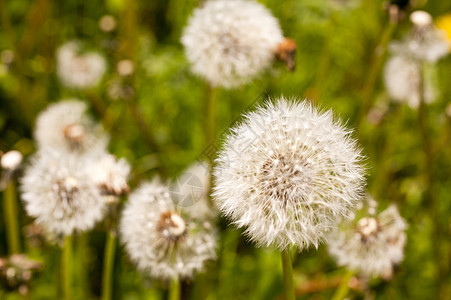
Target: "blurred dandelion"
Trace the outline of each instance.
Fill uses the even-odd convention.
[[[432,17],[426,11],[415,11],[410,15],[410,19],[413,25],[413,26],[409,34],[405,37],[403,41],[392,42],[390,45],[390,49],[393,53],[405,55],[424,63],[425,61],[434,63],[445,56],[449,53],[450,42],[447,40],[445,32],[436,28],[433,23]]]
[[[384,85],[389,95],[393,100],[401,102],[406,102],[413,108],[419,108],[420,102],[429,103],[436,98],[438,93],[433,85],[434,79],[434,64],[441,58],[448,54],[450,45],[444,32],[435,28],[432,22],[432,18],[427,12],[421,11],[416,11],[411,14],[410,18],[413,24],[410,34],[402,42],[391,42],[390,49],[393,54],[387,61],[384,71]]]
[[[328,248],[331,255],[336,259],[338,264],[358,273],[364,277],[379,276],[387,280],[391,279],[394,267],[400,264],[404,257],[404,248],[406,241],[406,236],[405,232],[407,225],[405,220],[400,216],[397,207],[393,205],[377,215],[368,211],[370,210],[365,210],[366,215],[358,217],[351,221],[343,221],[340,227],[333,231],[328,236]]]
[[[136,263],[138,269],[155,278],[166,280],[170,279],[174,280],[192,277],[194,273],[203,270],[206,261],[215,258],[216,237],[213,225],[209,222],[201,218],[197,218],[186,212],[180,207],[175,206],[168,186],[162,183],[157,178],[151,182],[144,183],[135,191],[131,194],[123,212],[120,227],[122,241],[132,261]]]
[[[209,206],[210,176],[210,167],[206,160],[191,164],[175,181],[171,182],[170,189],[171,195],[176,205],[181,207],[193,217],[213,219],[217,214],[216,210]]]
[[[57,74],[61,82],[67,87],[77,89],[85,89],[95,87],[100,81],[106,70],[106,61],[101,55],[96,52],[92,52],[80,53],[81,47],[78,42],[72,41],[63,45],[58,49],[56,54],[57,68]]]
[[[98,125],[86,115],[87,105],[82,101],[75,99],[65,100],[50,105],[42,112],[38,116],[36,122],[36,126],[34,134],[37,142],[40,147],[47,147],[68,153],[77,153],[81,154],[89,152],[104,152],[109,139],[100,125]]]
[[[9,171],[12,171],[18,168],[22,162],[23,156],[19,151],[15,150],[11,150],[2,155],[1,158],[0,163],[2,168]]]
[[[398,102],[406,102],[411,108],[418,108],[420,102],[420,98],[423,97],[425,103],[431,103],[437,95],[437,91],[434,89],[433,82],[434,75],[431,68],[422,73],[422,67],[421,63],[409,56],[400,54],[390,57],[387,61],[384,70],[384,84],[388,94],[392,99]],[[421,95],[420,86],[422,84],[422,93]]]
[[[106,153],[95,159],[96,162],[87,167],[91,170],[88,171],[90,177],[99,190],[107,203],[117,203],[120,196],[128,192],[129,188],[127,182],[131,167],[125,159],[121,159],[117,160],[116,156]]]
[[[291,69],[295,66],[293,56],[296,45],[292,40],[285,41],[277,19],[262,5],[253,1],[239,1],[206,1],[202,7],[196,9],[190,19],[181,39],[187,57],[192,66],[192,71],[205,79],[213,86],[220,86],[228,88],[236,87],[247,83],[269,66],[277,55],[284,56],[286,60],[292,60],[288,64]]]
[[[105,204],[98,189],[90,178],[86,166],[92,163],[88,157],[82,157],[59,152],[49,149],[39,151],[33,158],[30,165],[26,170],[21,182],[22,198],[25,204],[25,209],[29,216],[36,217],[36,222],[44,227],[48,231],[64,235],[70,235],[76,231],[85,231],[93,228],[95,224],[103,218],[105,210]]]

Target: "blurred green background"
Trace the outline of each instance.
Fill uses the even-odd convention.
[[[50,103],[66,98],[80,98],[87,102],[95,119],[100,120],[111,136],[110,151],[119,157],[124,157],[133,165],[132,189],[142,180],[158,174],[165,178],[173,178],[203,155],[207,146],[204,136],[206,84],[191,73],[179,39],[191,11],[200,4],[193,0],[117,0],[99,1],[1,0],[0,52],[13,51],[14,60],[2,61],[0,67],[0,151],[19,150],[27,157],[35,151],[32,135],[36,115]],[[312,99],[322,109],[331,109],[344,120],[349,128],[358,128],[355,134],[364,149],[368,171],[368,190],[384,207],[391,203],[397,203],[401,214],[409,224],[405,259],[390,282],[375,279],[370,283],[378,299],[447,299],[451,292],[451,115],[445,111],[451,100],[451,59],[449,55],[437,63],[436,85],[440,93],[436,100],[426,108],[427,133],[432,149],[432,157],[426,157],[417,110],[391,102],[382,85],[381,77],[387,41],[401,39],[412,27],[407,19],[391,26],[382,1],[261,0],[279,20],[285,35],[297,41],[296,70],[291,74],[280,61],[251,84],[234,90],[219,89],[217,93],[217,142],[242,113],[269,98],[281,95]],[[206,272],[183,284],[183,296],[192,299],[272,299],[281,297],[283,286],[279,253],[271,249],[257,249],[222,219],[219,223],[221,233],[217,261],[208,263]],[[55,51],[61,44],[73,40],[82,41],[87,48],[102,53],[108,61],[107,72],[98,87],[81,91],[66,88],[59,83],[55,67]],[[293,262],[299,299],[329,299],[345,272],[328,256],[326,246],[297,254]],[[101,223],[94,231],[76,237],[76,274],[75,299],[95,299],[99,297],[105,234]],[[157,299],[166,295],[164,284],[147,278],[136,271],[120,247],[115,260],[114,299]],[[48,243],[32,243],[23,237],[24,252],[34,259],[44,262],[44,269],[32,281],[27,299],[58,299],[58,272],[60,249]],[[435,18],[451,11],[451,1],[415,1],[418,9],[426,10]],[[123,59],[133,60],[135,68],[133,75],[124,77],[118,74],[116,64]],[[0,212],[0,256],[7,256],[3,211]],[[99,22],[105,14],[114,17],[117,26],[107,33],[100,28]],[[0,299],[24,299],[17,293],[2,286]],[[20,206],[20,228],[33,223]],[[362,291],[352,290],[349,297],[364,298]],[[121,91],[118,97],[111,91]]]

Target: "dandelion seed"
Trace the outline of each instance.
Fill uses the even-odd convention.
[[[96,86],[100,81],[106,70],[106,61],[101,55],[95,52],[87,52],[83,54],[79,53],[81,46],[76,42],[70,42],[61,46],[57,51],[56,57],[57,63],[57,74],[61,82],[68,87],[78,89],[84,89]]]
[[[203,270],[206,261],[215,258],[216,237],[214,228],[208,221],[193,216],[179,207],[175,207],[169,188],[157,180],[143,184],[131,194],[124,210],[120,225],[121,237],[127,251],[132,261],[137,264],[137,268],[153,277],[161,279],[174,279],[192,277],[194,273]]]
[[[218,203],[221,211],[233,220],[238,227],[247,227],[246,232],[250,239],[263,246],[275,246],[283,250],[292,245],[301,250],[312,245],[316,247],[324,239],[324,234],[336,224],[338,216],[346,215],[359,199],[363,188],[363,170],[361,164],[361,154],[350,134],[339,122],[334,121],[331,111],[320,113],[308,103],[296,101],[290,102],[281,97],[274,105],[270,103],[254,112],[247,114],[244,121],[232,129],[225,141],[223,150],[219,153],[218,164],[214,172],[215,184],[213,196]]]
[[[95,124],[86,114],[87,107],[86,104],[78,100],[73,99],[71,100],[65,100],[49,105],[44,111],[40,113],[36,120],[35,137],[37,142],[40,147],[47,147],[70,153],[104,152],[108,141],[108,139],[101,126]]]
[[[48,231],[58,234],[69,235],[76,231],[85,231],[94,227],[95,223],[103,218],[105,210],[105,204],[96,186],[90,179],[86,166],[92,163],[84,157],[62,153],[49,149],[45,149],[37,153],[32,160],[31,165],[27,168],[21,183],[22,197],[25,204],[25,209],[29,215],[36,218],[36,222],[41,225]]]
[[[277,54],[278,47],[284,40],[283,35],[277,20],[264,6],[253,1],[208,1],[201,7],[195,10],[184,31],[181,41],[185,48],[186,55],[192,66],[193,72],[207,80],[213,86],[220,86],[231,88],[247,83],[269,66]],[[288,64],[289,68],[294,67],[293,59],[295,44],[287,43],[279,49],[285,51],[278,56],[291,60]]]
[[[391,206],[377,216],[372,214],[350,221],[344,221],[339,229],[335,230],[328,235],[328,248],[330,253],[337,261],[340,266],[344,266],[365,276],[380,276],[385,279],[390,279],[393,274],[393,268],[402,262],[404,255],[404,248],[406,241],[406,236],[405,232],[407,225],[403,218],[400,216],[396,206]]]

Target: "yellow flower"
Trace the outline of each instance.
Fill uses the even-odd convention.
[[[451,49],[451,13],[448,13],[437,18],[436,22],[435,23],[436,27],[444,31],[448,40],[450,43],[450,51]]]

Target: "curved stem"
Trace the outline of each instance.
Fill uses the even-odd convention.
[[[347,295],[349,290],[349,281],[353,275],[353,272],[349,271],[348,271],[346,275],[342,278],[341,283],[339,287],[333,296],[332,300],[340,300],[344,299]]]
[[[291,251],[288,249],[286,249],[281,252],[282,257],[282,261],[283,273],[284,283],[285,299],[288,300],[295,300],[295,294],[293,278],[292,260],[291,255]]]
[[[107,238],[104,253],[103,273],[102,278],[102,300],[108,300],[112,299],[113,276],[114,266],[114,262],[117,240],[116,233],[110,231],[107,235]]]
[[[65,242],[63,248],[62,261],[61,268],[62,266],[63,284],[63,299],[68,300],[72,299],[72,256],[73,238],[72,234],[65,237]]]
[[[180,299],[181,293],[180,280],[178,279],[173,279],[172,281],[171,279],[169,290],[169,300],[178,300]]]
[[[19,231],[18,216],[16,194],[16,189],[15,184],[12,179],[7,185],[4,191],[4,208],[7,231],[7,237],[9,254],[20,253],[20,240]]]

